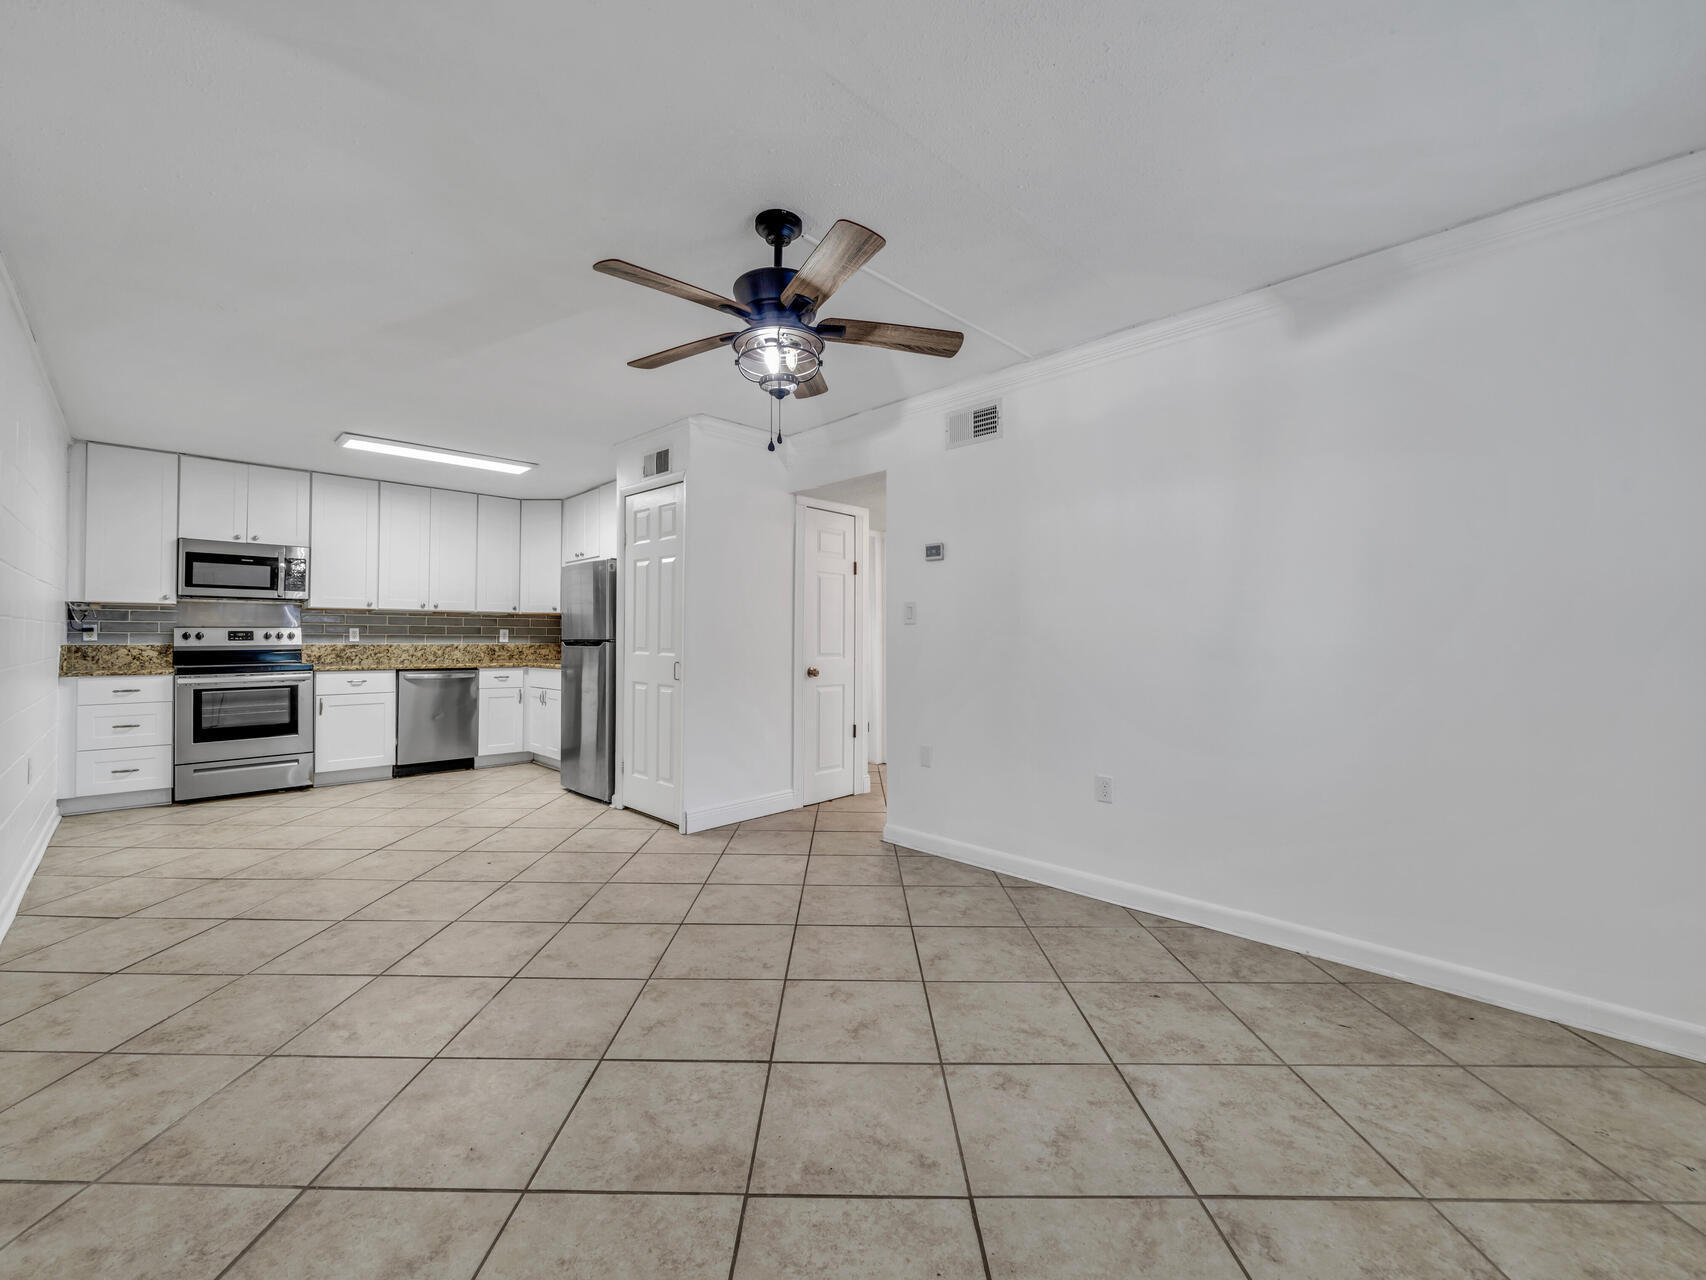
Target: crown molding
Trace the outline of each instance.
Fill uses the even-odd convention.
[[[696,414],[687,419],[692,427],[709,437],[741,445],[763,449],[769,444],[770,436],[766,430],[710,415]]]
[[[1536,239],[1612,215],[1652,206],[1706,187],[1706,150],[1699,150],[1515,206],[1401,244],[1377,249],[1220,301],[1135,326],[1112,335],[921,394],[875,406],[789,436],[790,447],[805,455],[881,429],[904,417],[950,411],[1013,390],[1214,332],[1224,331],[1267,318],[1285,318],[1291,311],[1283,299],[1287,291],[1332,293],[1447,266],[1517,242]]]

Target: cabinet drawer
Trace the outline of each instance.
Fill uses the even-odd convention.
[[[497,688],[519,688],[524,684],[524,668],[500,668],[496,669],[479,669],[479,685],[480,689]]]
[[[75,741],[79,751],[119,748],[171,746],[173,704],[167,703],[83,705],[77,709]]]
[[[554,667],[550,668],[525,668],[525,686],[530,689],[561,689],[561,668]]]
[[[391,670],[379,671],[331,672],[316,673],[315,690],[317,695],[332,695],[354,693],[395,692],[395,672]]]
[[[76,760],[76,794],[80,796],[168,788],[172,786],[172,750],[170,746],[79,751]]]
[[[77,702],[80,707],[97,704],[171,703],[173,699],[172,678],[169,674],[125,677],[82,677],[77,679]]]

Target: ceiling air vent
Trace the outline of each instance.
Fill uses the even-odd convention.
[[[649,477],[662,474],[668,474],[670,469],[670,450],[666,448],[644,456],[642,472],[643,477]]]
[[[953,448],[978,442],[1000,438],[1003,433],[1002,409],[999,401],[957,412],[949,416],[947,447]]]

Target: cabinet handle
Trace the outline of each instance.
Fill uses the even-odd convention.
[[[137,772],[138,768],[132,767],[133,768],[113,769],[108,772],[113,775],[128,774]]]
[[[142,727],[137,723],[126,723],[124,724],[115,724],[109,727],[113,729],[133,729]]]
[[[366,607],[371,609],[373,606],[373,602],[368,600]]]
[[[361,679],[353,679],[348,682],[351,686],[364,685],[366,682],[366,678]]]
[[[242,535],[238,533],[234,533],[232,536],[232,540],[241,540]]]
[[[426,602],[422,602],[419,607],[424,610],[427,607]]]
[[[323,697],[319,699],[318,712],[319,715],[323,716],[324,710],[324,703]]]
[[[116,688],[111,692],[114,694],[127,694],[140,692],[140,688],[128,687],[126,688]]]
[[[256,534],[250,534],[250,540],[254,541],[258,541],[260,535]]]

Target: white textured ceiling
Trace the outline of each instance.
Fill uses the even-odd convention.
[[[749,229],[755,211],[779,203],[803,213],[810,234],[845,216],[883,231],[890,245],[828,308],[835,314],[968,329],[956,361],[832,347],[829,395],[787,409],[790,430],[842,416],[1706,144],[1706,5],[1697,0],[1113,0],[757,5],[688,1],[594,5],[554,0],[13,0],[0,7],[0,239],[74,432],[85,437],[444,483],[444,468],[359,460],[330,445],[339,430],[393,435],[541,461],[537,474],[480,487],[523,495],[569,493],[610,476],[613,442],[694,411],[762,424],[765,400],[716,354],[641,373],[625,360],[724,328],[714,312],[591,273],[593,260],[616,255],[721,291],[768,252]]]

